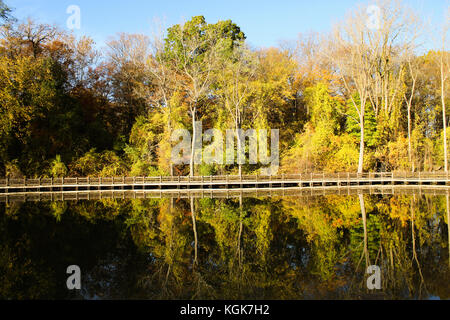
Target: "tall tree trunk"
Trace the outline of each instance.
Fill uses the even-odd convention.
[[[412,172],[414,172],[414,164],[412,161],[412,154],[411,135],[411,106],[409,103],[407,108],[408,114],[408,156],[411,167]]]
[[[360,141],[360,149],[359,156],[358,169],[358,173],[362,173],[363,172],[364,152],[364,108],[362,104],[361,103],[360,118],[360,136],[361,134]]]
[[[239,157],[240,151],[242,147],[242,142],[240,138],[239,131],[241,129],[241,125],[239,120],[238,119],[239,114],[237,112],[235,124],[237,141],[237,158],[239,173],[240,178],[242,175],[242,165],[239,160]]]
[[[446,116],[445,95],[445,80],[444,71],[445,73],[444,67],[443,54],[445,53],[442,53],[441,64],[441,98],[442,104],[443,120],[444,140],[444,159],[445,165],[444,163],[445,172],[448,172],[448,163],[447,144],[447,137],[446,127],[447,125],[446,120]]]
[[[412,75],[413,80],[412,86],[411,93],[409,100],[406,99],[406,95],[405,98],[407,103],[408,121],[408,156],[411,167],[412,172],[416,171],[415,170],[415,164],[412,160],[412,152],[411,131],[411,127],[412,129],[411,120],[411,112],[412,100],[414,95],[416,83],[417,76]],[[412,68],[413,68],[410,63],[410,70],[411,74],[413,74]]]
[[[239,161],[239,156],[242,145],[242,143],[240,139],[239,134],[237,135],[238,147],[238,163],[239,175],[241,178],[242,174],[242,165]]]
[[[194,176],[194,160],[196,149],[195,151],[197,133],[196,130],[196,109],[195,107],[191,110],[192,126],[193,134],[191,144],[191,149],[190,168],[190,176]]]

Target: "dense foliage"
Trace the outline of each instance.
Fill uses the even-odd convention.
[[[194,137],[202,134],[194,130],[194,121],[202,121],[204,129],[280,129],[281,172],[381,170],[431,170],[446,169],[446,118],[444,113],[449,99],[449,52],[440,49],[417,55],[417,21],[406,17],[406,9],[386,2],[385,13],[380,30],[370,30],[361,26],[357,11],[328,35],[313,34],[300,36],[297,44],[275,48],[254,49],[247,46],[245,33],[231,20],[208,23],[199,15],[184,23],[172,26],[162,36],[151,39],[145,35],[118,34],[105,51],[99,51],[92,39],[86,37],[76,38],[54,26],[41,24],[31,21],[16,22],[11,17],[11,10],[0,1],[0,21],[2,25],[0,40],[0,176],[19,177],[70,176],[159,175],[176,174],[255,173],[261,168],[257,165],[171,165],[171,133],[178,128],[190,129]]]

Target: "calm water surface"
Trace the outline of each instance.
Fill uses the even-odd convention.
[[[0,299],[372,299],[450,299],[449,241],[447,204],[445,196],[404,195],[394,196],[349,196],[287,197],[271,198],[122,200],[112,199],[97,201],[20,203],[0,204]],[[378,265],[381,269],[381,290],[367,290],[365,269],[370,265]],[[69,291],[66,286],[68,265],[78,265],[81,269],[82,290]]]

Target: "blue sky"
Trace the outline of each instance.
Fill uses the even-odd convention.
[[[112,36],[118,32],[139,33],[151,34],[152,27],[157,19],[164,21],[164,25],[168,27],[196,15],[205,15],[207,22],[213,23],[217,21],[230,19],[239,25],[246,35],[250,44],[257,47],[266,47],[278,45],[280,41],[297,39],[297,34],[312,31],[328,31],[335,22],[342,20],[350,9],[361,3],[369,3],[365,1],[347,0],[230,0],[225,1],[211,0],[156,0],[15,0],[4,0],[7,4],[15,9],[14,14],[19,19],[30,17],[36,18],[39,22],[54,23],[65,29],[69,15],[65,12],[69,5],[78,5],[81,10],[81,29],[76,31],[77,35],[90,35],[100,47]],[[444,20],[444,13],[450,4],[450,0],[403,0],[407,5],[413,8],[427,21],[435,26],[441,25]]]

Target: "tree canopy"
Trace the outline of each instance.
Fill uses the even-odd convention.
[[[217,130],[280,129],[281,172],[405,170],[446,170],[448,91],[450,53],[445,50],[445,31],[443,49],[438,47],[418,55],[419,18],[398,2],[385,1],[381,21],[383,27],[373,31],[362,23],[367,14],[363,7],[355,9],[347,20],[340,21],[332,33],[301,35],[296,43],[269,48],[251,48],[241,27],[229,19],[211,23],[201,15],[170,27],[154,37],[141,34],[118,34],[109,42],[106,50],[98,50],[90,37],[77,37],[55,26],[29,20],[13,21],[10,8],[0,1],[0,20],[6,23],[1,28],[0,53],[0,175],[37,177],[69,175],[175,175],[259,173],[262,164],[195,164],[194,143],[204,135],[196,130],[196,122],[201,121],[204,130]],[[174,165],[171,160],[172,133],[181,127],[192,132],[190,165]],[[238,139],[237,144],[248,150],[246,142]]]

